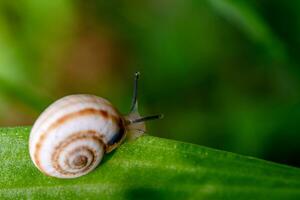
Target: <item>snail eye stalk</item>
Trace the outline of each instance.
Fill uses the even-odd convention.
[[[138,81],[140,77],[140,72],[136,72],[134,76],[134,84],[132,101],[131,106],[130,112],[126,119],[126,123],[127,125],[142,122],[152,120],[159,119],[163,118],[163,115],[161,114],[154,115],[142,117],[139,113],[138,110]]]
[[[147,121],[159,119],[161,119],[165,116],[162,114],[156,114],[158,115],[154,115],[138,118],[131,121],[130,122],[131,124],[136,123]]]
[[[130,112],[132,112],[137,111],[138,107],[138,103],[137,99],[138,95],[138,81],[140,76],[140,72],[136,72],[135,74],[134,83],[133,95],[132,100]]]

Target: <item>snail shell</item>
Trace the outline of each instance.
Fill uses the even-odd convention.
[[[119,145],[125,137],[126,133],[123,117],[119,113],[107,100],[93,95],[70,95],[55,102],[46,109],[39,117],[35,123],[30,133],[29,146],[30,156],[36,167],[46,175],[61,178],[73,178],[81,176],[90,172],[99,164],[104,154],[111,151]]]

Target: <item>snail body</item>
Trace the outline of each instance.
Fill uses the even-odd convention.
[[[30,156],[34,164],[40,171],[49,176],[60,178],[75,178],[86,174],[93,170],[101,161],[105,153],[109,153],[121,144],[130,132],[134,135],[138,135],[145,132],[145,127],[144,123],[148,118],[141,118],[137,111],[137,103],[135,99],[131,113],[127,116],[122,116],[113,106],[110,102],[103,98],[92,95],[77,94],[64,97],[55,102],[46,109],[39,117],[36,121],[31,131],[29,141],[29,148]],[[151,118],[160,118],[158,115]],[[137,75],[136,77],[136,85],[137,83]]]

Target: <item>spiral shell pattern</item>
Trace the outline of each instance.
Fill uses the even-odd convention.
[[[105,152],[111,151],[115,146],[119,142],[124,138],[125,132],[123,124],[123,120],[118,111],[106,100],[102,98],[90,95],[70,95],[55,102],[51,105],[39,116],[30,133],[29,146],[30,155],[36,167],[45,174],[51,176],[61,178],[74,178],[86,174],[95,168],[100,162]]]

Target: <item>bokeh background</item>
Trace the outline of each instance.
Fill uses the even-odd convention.
[[[31,125],[42,110],[54,100],[66,95],[76,93],[91,93],[107,98],[123,113],[128,113],[132,95],[133,75],[136,70],[141,72],[140,92],[139,101],[142,114],[164,113],[165,119],[148,123],[148,133],[156,136],[185,141],[296,166],[300,166],[300,55],[300,1],[232,0],[188,0],[104,1],[88,0],[84,1],[58,0],[47,1],[33,0],[5,1],[0,1],[0,126],[10,126]]]

